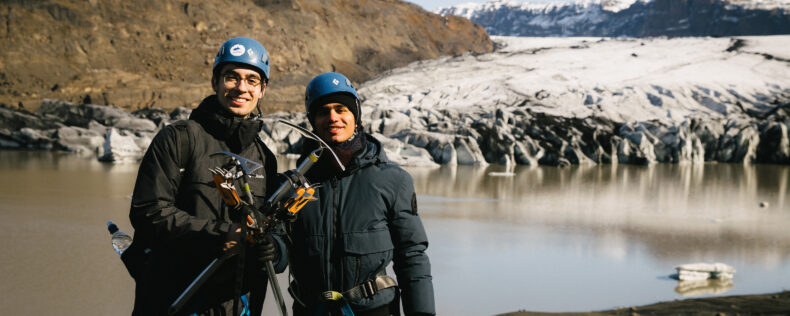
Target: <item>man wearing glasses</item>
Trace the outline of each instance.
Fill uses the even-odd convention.
[[[178,315],[259,315],[266,289],[265,261],[272,261],[280,273],[287,263],[281,239],[268,235],[263,243],[251,245],[246,241],[241,209],[225,203],[216,188],[210,168],[232,166],[231,156],[216,152],[230,152],[264,165],[247,178],[256,205],[263,205],[270,192],[276,189],[276,159],[257,135],[262,126],[259,104],[264,96],[269,78],[269,57],[264,47],[252,38],[238,37],[227,41],[220,47],[214,62],[211,83],[215,94],[205,98],[187,120],[170,124],[156,135],[141,162],[132,199],[130,218],[135,230],[135,240],[125,260],[136,280],[136,294],[133,315],[166,315],[169,307],[211,261],[226,251],[238,252],[215,273],[186,304]]]

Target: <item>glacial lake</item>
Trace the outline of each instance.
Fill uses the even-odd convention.
[[[521,310],[553,312],[581,312],[648,304],[660,301],[727,295],[770,293],[790,288],[790,166],[725,164],[660,164],[649,166],[612,165],[573,166],[566,168],[517,166],[512,176],[493,176],[488,173],[503,171],[503,166],[445,166],[437,168],[406,168],[414,178],[420,213],[429,236],[430,249],[438,315],[490,315]],[[106,164],[78,154],[0,149],[0,251],[0,315],[33,314],[82,315],[130,315],[135,286],[110,244],[105,222],[113,219],[123,231],[131,232],[128,210],[138,164]],[[730,282],[681,283],[671,278],[677,265],[695,262],[723,262],[738,270]],[[266,300],[266,315],[276,315],[273,299]],[[284,161],[281,170],[294,166],[292,161]],[[280,274],[281,285],[285,287],[285,276]]]

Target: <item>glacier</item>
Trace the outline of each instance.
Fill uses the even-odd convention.
[[[787,111],[790,101],[790,36],[755,36],[726,38],[555,38],[493,37],[498,48],[491,54],[450,56],[415,63],[389,71],[362,84],[360,91],[368,130],[427,150],[436,163],[482,164],[514,161],[520,164],[632,163],[724,161],[789,163]],[[463,155],[452,153],[452,147],[463,147]]]

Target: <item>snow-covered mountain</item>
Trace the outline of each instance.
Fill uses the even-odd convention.
[[[471,3],[437,9],[438,14],[463,16],[482,26],[492,35],[517,36],[626,36],[633,37],[656,36],[720,36],[790,34],[790,0],[577,0],[573,2],[562,2],[543,4],[498,0],[484,3]]]

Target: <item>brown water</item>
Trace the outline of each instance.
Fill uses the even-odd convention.
[[[486,315],[523,309],[537,311],[591,311],[693,297],[776,292],[790,287],[790,167],[771,165],[748,166],[729,164],[679,165],[661,164],[650,166],[577,166],[561,169],[550,167],[518,167],[513,177],[495,177],[488,173],[502,171],[502,166],[426,169],[410,168],[420,199],[421,213],[428,227],[438,304],[447,315]],[[723,262],[736,268],[735,278],[729,282],[680,283],[670,278],[675,266],[692,262]]]
[[[767,165],[751,166],[720,164],[699,165],[611,166],[517,168],[513,177],[496,177],[487,175],[501,166],[477,167],[406,168],[414,176],[420,211],[428,232],[438,311],[440,315],[488,315],[521,309],[547,311],[586,311],[691,297],[774,292],[790,287],[790,167]],[[34,314],[81,315],[129,315],[133,300],[133,282],[110,245],[105,221],[112,220],[129,233],[128,211],[137,165],[112,165],[71,154],[45,152],[0,150],[0,278],[0,315]],[[730,283],[681,284],[668,278],[678,264],[699,261],[728,263],[738,270]],[[267,314],[277,313],[272,300],[267,300]]]

